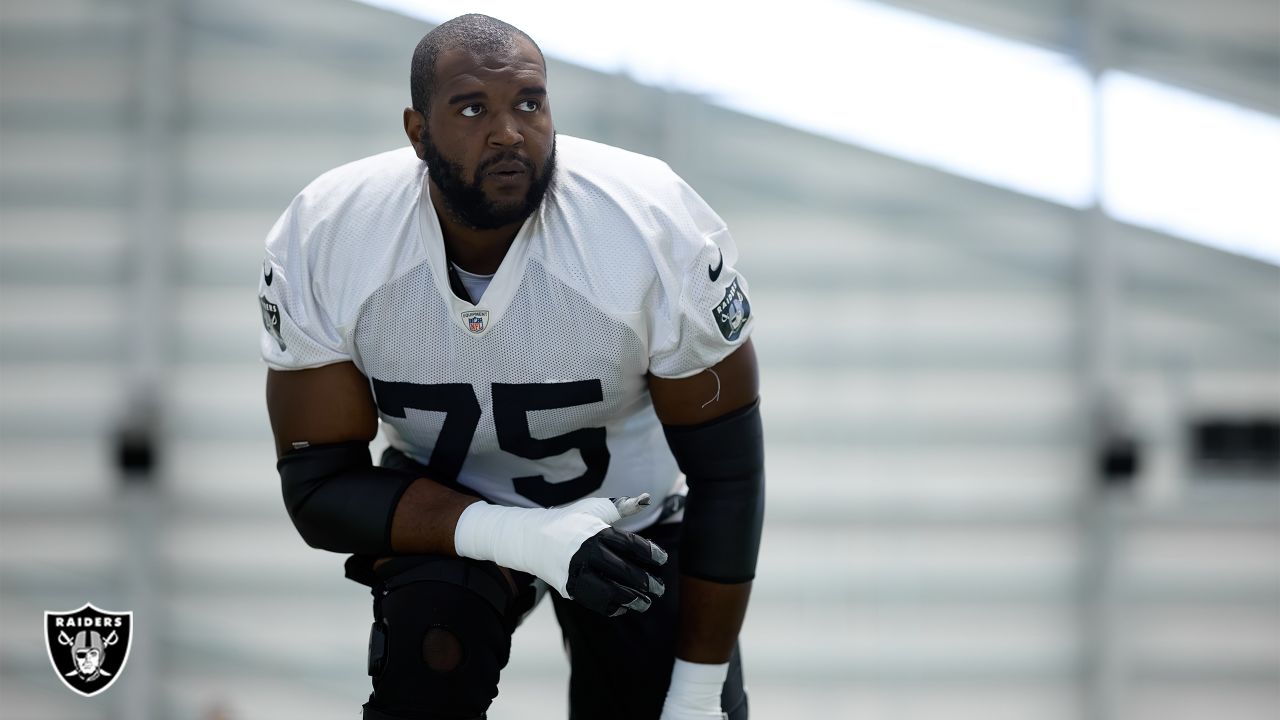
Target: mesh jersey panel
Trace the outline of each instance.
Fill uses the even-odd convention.
[[[499,504],[533,506],[539,503],[516,492],[511,479],[541,474],[551,484],[581,475],[586,466],[577,450],[539,460],[520,458],[500,448],[494,416],[493,383],[521,384],[600,380],[602,401],[526,412],[530,437],[543,439],[590,427],[605,427],[610,457],[604,484],[591,495],[616,496],[649,492],[660,499],[671,491],[678,475],[643,385],[647,361],[640,338],[629,326],[604,314],[585,297],[547,273],[537,261],[528,264],[514,299],[500,320],[479,336],[458,327],[451,319],[449,302],[438,293],[428,265],[423,263],[373,294],[361,309],[354,338],[361,370],[372,380],[424,384],[469,384],[482,411],[457,480]],[[382,416],[399,448],[425,465],[431,460],[446,416],[442,412],[406,410],[404,418]]]

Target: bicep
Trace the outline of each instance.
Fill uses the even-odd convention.
[[[291,371],[268,370],[266,386],[267,406],[278,455],[288,452],[296,443],[305,442],[313,445],[353,441],[371,441],[377,432],[377,412],[367,379],[351,362],[342,362],[311,369]]]
[[[714,367],[686,378],[670,379],[649,375],[648,384],[655,410],[661,422],[666,425],[694,425],[706,422],[751,404],[759,395],[757,360],[752,343],[750,339]]]

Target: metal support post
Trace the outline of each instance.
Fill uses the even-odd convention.
[[[117,518],[123,554],[120,571],[124,606],[135,613],[128,677],[113,699],[112,716],[137,720],[160,717],[158,649],[164,614],[157,600],[156,585],[161,532],[158,464],[162,461],[164,400],[167,395],[170,354],[168,346],[175,295],[172,285],[175,229],[175,189],[177,176],[176,103],[180,87],[178,75],[178,43],[180,8],[178,0],[138,0],[135,4],[140,35],[137,50],[137,126],[132,142],[136,196],[129,251],[125,329],[128,352],[124,371],[128,402],[116,438],[117,460],[122,486]]]
[[[1080,685],[1085,720],[1117,720],[1121,715],[1123,628],[1119,614],[1119,594],[1116,555],[1123,538],[1115,507],[1137,471],[1137,450],[1127,425],[1123,360],[1123,304],[1121,296],[1122,255],[1109,237],[1109,222],[1102,208],[1106,185],[1106,148],[1104,108],[1101,87],[1102,74],[1112,63],[1110,0],[1076,0],[1077,55],[1089,74],[1093,87],[1092,122],[1092,200],[1079,219],[1079,337],[1081,353],[1081,396],[1084,402],[1082,435],[1088,475],[1080,509],[1080,570],[1078,591],[1081,648]]]

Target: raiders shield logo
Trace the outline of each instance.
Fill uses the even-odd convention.
[[[56,674],[69,689],[85,697],[92,697],[104,691],[117,680],[128,659],[132,629],[132,612],[107,612],[87,603],[78,610],[66,612],[45,611],[46,646],[50,661]]]
[[[259,297],[262,314],[263,325],[277,342],[282,352],[286,350],[286,346],[281,333],[281,321],[279,309],[277,305],[267,300],[264,294]]]
[[[713,310],[713,315],[722,334],[727,341],[732,342],[740,337],[742,330],[750,316],[751,309],[749,300],[739,286],[739,282],[736,277],[726,290],[724,298]]]

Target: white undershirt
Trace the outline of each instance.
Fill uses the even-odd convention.
[[[458,277],[474,304],[478,304],[481,298],[494,276],[494,274],[483,275],[471,273],[462,269],[455,263],[451,263]]]

